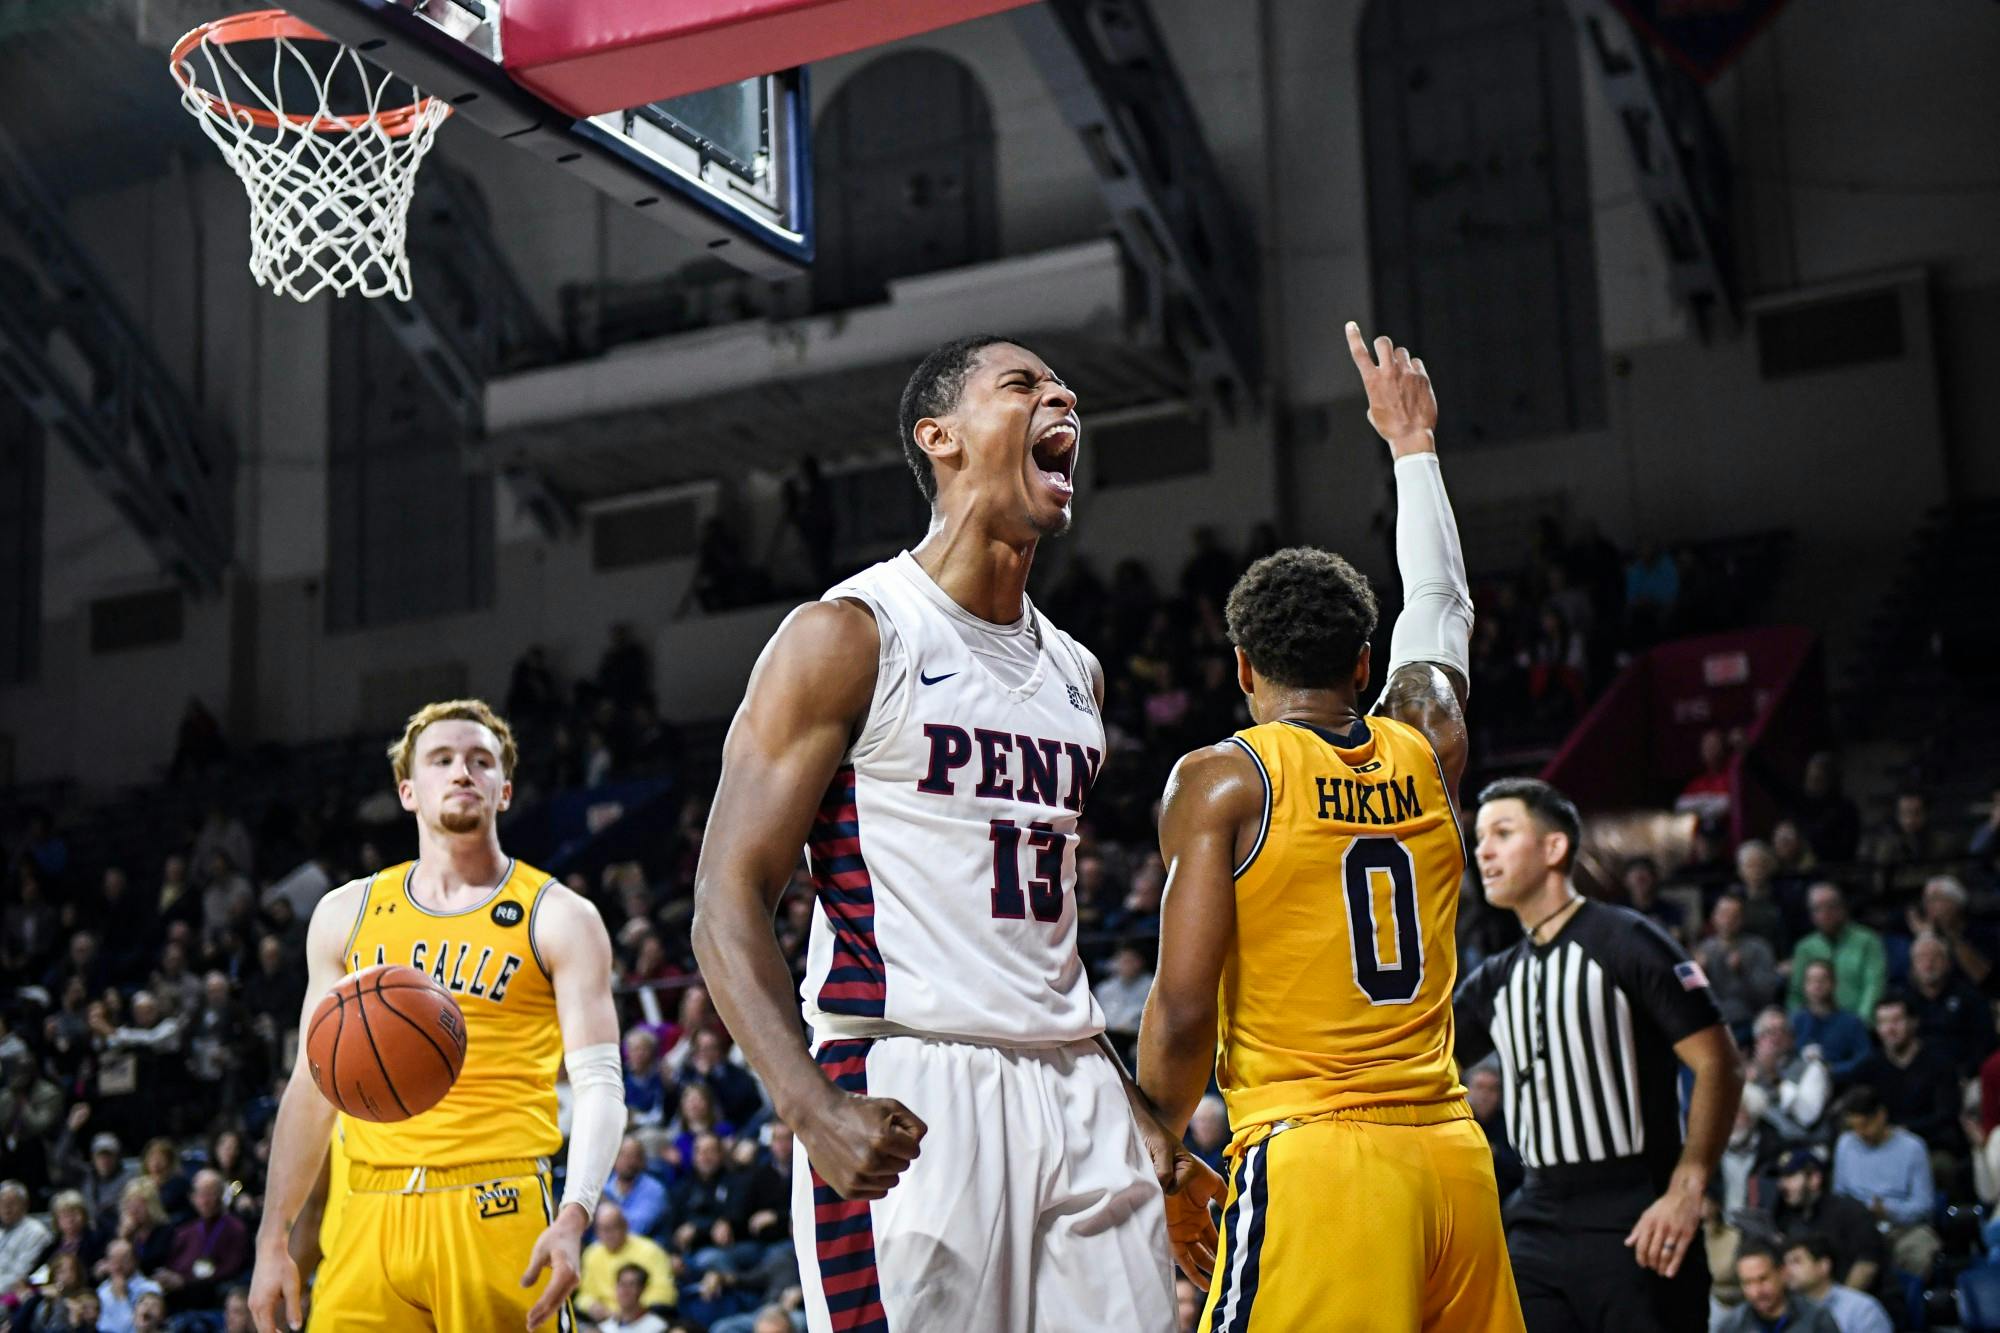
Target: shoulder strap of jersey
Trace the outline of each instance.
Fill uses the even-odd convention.
[[[1247,755],[1255,766],[1262,784],[1263,796],[1261,819],[1258,832],[1254,842],[1239,864],[1233,868],[1232,879],[1240,880],[1256,861],[1268,841],[1272,825],[1274,794],[1272,779],[1263,757],[1243,733],[1228,737],[1225,743],[1237,746]]]
[[[866,606],[876,622],[879,641],[876,685],[867,716],[844,761],[850,764],[865,759],[901,727],[915,697],[909,677],[921,650],[924,621],[916,590],[904,586],[904,575],[893,559],[866,568],[825,592],[822,601],[851,600]]]
[[[1407,744],[1418,748],[1423,755],[1427,756],[1443,790],[1454,825],[1463,844],[1465,826],[1460,814],[1458,794],[1443,769],[1441,760],[1429,736],[1413,724],[1377,713],[1369,716],[1370,725],[1385,724],[1390,733],[1402,737]]]
[[[526,929],[531,952],[544,977],[552,980],[552,973],[545,962],[537,941],[536,930],[539,911],[556,881],[546,872],[518,861],[507,887],[509,894],[524,900],[527,912]]]
[[[403,862],[377,871],[366,880],[349,932],[340,954],[342,960],[350,959],[368,913],[371,902],[379,902],[385,894],[399,894],[414,862]]]

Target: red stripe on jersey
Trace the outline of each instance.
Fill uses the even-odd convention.
[[[879,1326],[886,1328],[886,1311],[877,1299],[850,1310],[831,1312],[831,1327],[835,1333],[850,1333]]]

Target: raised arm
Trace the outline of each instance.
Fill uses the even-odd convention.
[[[792,976],[774,935],[773,914],[801,855],[813,818],[869,706],[876,678],[880,639],[871,613],[855,602],[805,605],[788,618],[759,658],[728,736],[697,875],[692,940],[703,978],[719,1013],[771,1094],[775,1110],[806,1146],[812,1165],[843,1198],[881,1198],[916,1155],[926,1126],[899,1101],[846,1094],[823,1075],[805,1046]]]
[[[1434,440],[1439,408],[1424,363],[1386,337],[1377,337],[1372,353],[1354,322],[1345,327],[1350,348],[1369,400],[1368,421],[1392,450],[1397,490],[1396,548],[1405,601],[1392,633],[1390,661],[1376,711],[1412,725],[1428,736],[1453,790],[1463,775],[1467,746],[1464,712],[1469,694],[1470,638],[1474,613],[1455,521],[1442,479]]]
[[[343,951],[353,930],[367,885],[357,880],[327,894],[315,908],[309,927],[307,946],[308,982],[300,1019],[298,1053],[279,1106],[273,1131],[263,1218],[258,1232],[250,1304],[258,1333],[274,1333],[281,1309],[288,1327],[298,1330],[303,1324],[300,1275],[288,1248],[291,1232],[321,1172],[337,1117],[336,1109],[319,1092],[310,1074],[305,1034],[312,1015],[323,995],[347,972]]]
[[[532,943],[550,975],[574,1101],[563,1197],[556,1216],[534,1245],[520,1285],[531,1288],[545,1266],[550,1279],[526,1318],[526,1327],[535,1330],[553,1315],[579,1284],[581,1238],[589,1227],[625,1129],[626,1115],[618,1020],[612,992],[613,955],[609,937],[596,907],[564,886],[553,883],[544,888]]]

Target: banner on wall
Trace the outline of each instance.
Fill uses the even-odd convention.
[[[1706,84],[1732,65],[1745,47],[1775,18],[1786,0],[1611,0],[1634,27],[1695,78]]]

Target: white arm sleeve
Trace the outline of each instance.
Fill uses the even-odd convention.
[[[1405,663],[1428,662],[1449,666],[1470,681],[1469,647],[1473,621],[1473,608],[1455,520],[1444,486],[1437,454],[1425,452],[1402,457],[1394,464],[1398,501],[1396,528],[1397,559],[1404,590],[1404,605],[1392,631],[1390,664],[1382,679],[1387,680]]]
[[[618,1043],[606,1042],[565,1052],[565,1061],[573,1093],[572,1126],[562,1204],[577,1203],[592,1220],[604,1186],[610,1173],[626,1127],[623,1074]]]

